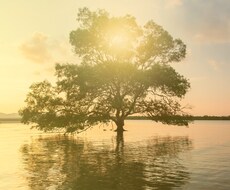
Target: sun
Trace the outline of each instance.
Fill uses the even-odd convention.
[[[126,32],[120,29],[118,30],[119,29],[114,30],[110,29],[107,34],[107,42],[110,48],[116,48],[114,49],[121,48],[125,48],[127,46],[129,37],[128,37],[127,33],[124,33]]]
[[[131,52],[134,45],[135,45],[136,39],[137,38],[134,38],[130,31],[128,31],[125,29],[121,27],[110,27],[112,28],[108,28],[104,34],[103,38],[104,38],[107,49],[107,51],[114,55],[123,57],[126,56],[130,55],[130,51]]]
[[[124,46],[126,43],[126,39],[124,35],[117,34],[117,35],[112,36],[110,40],[111,45],[114,46]]]

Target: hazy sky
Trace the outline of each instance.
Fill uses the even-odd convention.
[[[53,80],[54,68],[55,63],[77,63],[78,59],[74,55],[68,41],[69,32],[77,27],[76,17],[78,8],[86,6],[93,10],[100,8],[105,9],[115,16],[120,15],[130,14],[136,17],[140,25],[151,19],[164,27],[173,37],[180,38],[187,44],[187,58],[181,63],[174,64],[177,71],[185,76],[190,80],[192,88],[185,98],[184,103],[189,104],[193,107],[190,113],[197,115],[230,115],[230,0],[64,0],[1,0],[0,13],[0,22],[1,26],[0,33],[0,112],[10,113],[15,112],[24,105],[24,100],[28,91],[29,86],[34,82],[46,79]]]

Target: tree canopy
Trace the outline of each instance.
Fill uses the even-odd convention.
[[[143,115],[166,124],[184,125],[188,125],[189,120],[180,103],[180,101],[189,89],[190,85],[187,79],[175,71],[175,69],[169,64],[180,61],[186,56],[186,45],[179,39],[174,39],[168,32],[151,20],[143,26],[138,25],[134,17],[129,15],[121,17],[115,17],[111,16],[105,10],[91,11],[87,8],[81,8],[78,13],[77,20],[78,24],[77,29],[70,32],[70,42],[74,49],[74,52],[81,58],[81,63],[77,64],[56,64],[56,85],[46,81],[32,84],[26,100],[26,106],[19,111],[22,117],[22,122],[27,124],[32,123],[36,124],[37,128],[45,131],[56,130],[65,130],[65,132],[79,132],[99,123],[107,123],[111,121],[117,125],[117,131],[123,131],[124,121],[129,115]]]

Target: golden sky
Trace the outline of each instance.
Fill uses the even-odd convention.
[[[181,63],[175,63],[174,66],[178,72],[190,79],[192,88],[184,101],[185,104],[190,104],[193,108],[190,112],[196,115],[230,115],[230,52],[230,1],[225,0],[112,0],[17,0],[1,0],[0,13],[0,21],[1,25],[0,34],[0,112],[8,113],[17,112],[24,104],[24,100],[28,91],[29,86],[34,82],[41,81],[45,79],[53,80],[54,68],[55,63],[77,63],[78,59],[74,55],[68,42],[69,31],[76,29],[76,17],[78,8],[86,6],[93,10],[100,8],[105,9],[115,16],[121,15],[130,14],[136,17],[139,24],[143,24],[147,21],[151,19],[164,27],[173,37],[182,39],[187,44],[187,58]]]

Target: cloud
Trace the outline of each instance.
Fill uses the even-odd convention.
[[[230,41],[230,22],[227,21],[229,20],[223,20],[218,22],[212,21],[209,22],[211,23],[207,23],[202,27],[200,29],[197,33],[194,34],[194,40],[199,43],[229,43]]]
[[[78,62],[78,60],[74,54],[71,50],[71,47],[68,41],[68,39],[53,39],[42,33],[35,33],[32,37],[20,45],[19,48],[20,51],[25,58],[33,63],[42,64],[53,64],[59,62],[73,62],[77,60]]]
[[[223,65],[222,63],[212,59],[211,59],[209,60],[208,61],[209,66],[210,65],[213,70],[217,71],[221,70],[221,69]]]
[[[47,36],[41,33],[36,33],[32,36],[33,37],[22,44],[21,44],[19,48],[23,56],[27,59],[35,63],[44,63],[49,62],[52,58],[51,52],[50,52],[49,48],[49,44]]]
[[[192,77],[191,76],[190,81],[194,82],[198,82],[199,83],[203,81],[205,81],[209,78],[205,76],[194,76],[196,77]]]
[[[228,1],[216,1],[204,0],[200,1],[194,0],[184,0],[183,7],[184,8],[183,12],[183,16],[184,22],[186,26],[186,30],[189,31],[190,35],[192,36],[194,41],[198,43],[207,43],[205,44],[214,43],[218,43],[216,44],[225,43],[230,43],[230,2]]]
[[[167,0],[165,4],[165,7],[168,8],[173,8],[179,6],[181,6],[183,4],[183,0]]]
[[[41,74],[41,72],[39,71],[34,71],[33,74],[37,76],[40,76]]]

